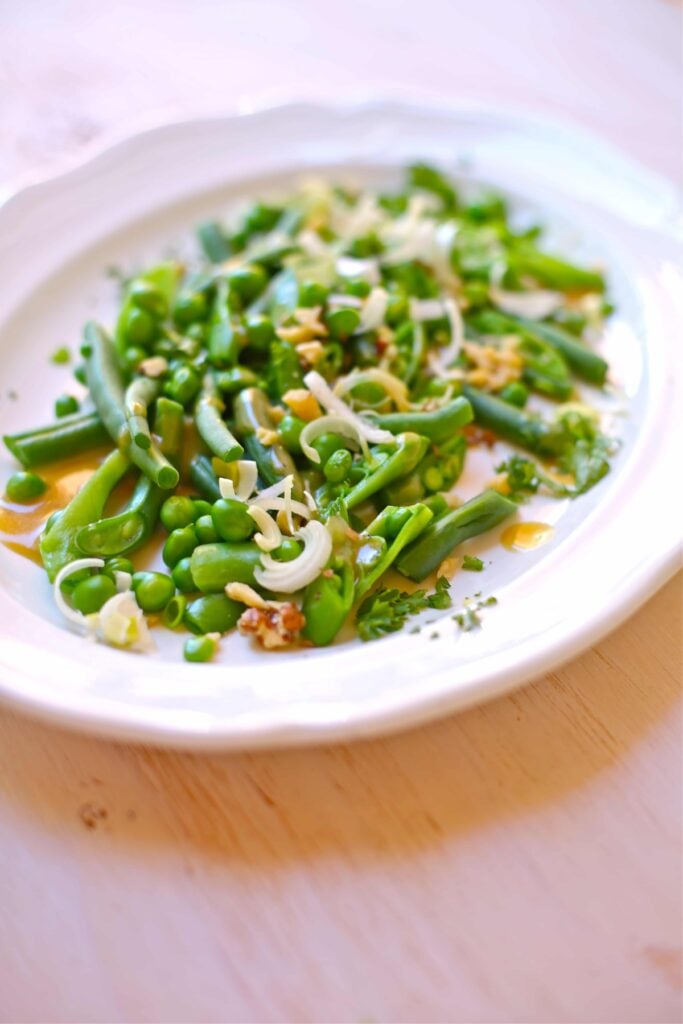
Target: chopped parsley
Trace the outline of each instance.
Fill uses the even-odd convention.
[[[450,583],[445,577],[439,577],[433,593],[428,595],[425,590],[421,589],[411,593],[401,591],[396,588],[381,588],[364,600],[358,609],[356,621],[359,636],[364,641],[374,640],[402,629],[408,618],[428,609],[444,610],[451,606]]]
[[[483,560],[475,556],[466,555],[463,557],[462,566],[463,570],[479,572],[484,569],[484,564]]]

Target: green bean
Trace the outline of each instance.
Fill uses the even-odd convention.
[[[379,467],[354,486],[344,499],[345,508],[350,509],[360,504],[393,481],[411,472],[417,465],[425,454],[429,442],[425,437],[409,432],[397,435],[397,445]]]
[[[26,469],[36,466],[71,457],[105,444],[109,439],[108,433],[97,413],[87,413],[63,418],[57,423],[23,432],[4,436],[3,441],[10,452]]]
[[[198,226],[197,233],[200,244],[208,260],[213,263],[220,263],[228,259],[233,251],[220,224],[215,221],[207,221]]]
[[[184,616],[184,623],[193,632],[197,634],[203,634],[215,632],[222,633],[227,632],[235,626],[243,610],[243,605],[230,599],[224,594],[206,594],[196,599],[187,606]]]
[[[530,335],[535,336],[549,344],[562,355],[573,372],[578,376],[590,383],[600,387],[605,383],[608,370],[608,364],[603,358],[575,338],[567,331],[558,326],[525,319],[520,317],[515,318],[510,317],[511,321],[516,322]]]
[[[531,246],[508,249],[507,258],[509,267],[520,276],[531,276],[544,286],[564,292],[585,291],[594,291],[603,292],[605,288],[605,280],[602,273],[578,267],[556,257],[543,253]]]
[[[446,559],[457,545],[470,538],[490,530],[517,511],[517,505],[497,492],[488,489],[461,506],[438,518],[427,526],[423,533],[405,550],[395,563],[400,573],[417,582],[422,581]]]
[[[159,389],[159,384],[156,380],[145,377],[136,377],[127,387],[124,397],[124,412],[128,429],[132,442],[142,449],[148,449],[152,446],[151,434],[148,419],[148,408],[158,395]]]
[[[191,556],[191,573],[198,590],[207,593],[222,592],[229,582],[238,582],[255,585],[254,571],[261,563],[260,558],[261,552],[255,543],[248,542],[206,544],[196,547]]]
[[[390,413],[373,416],[373,423],[395,434],[413,432],[429,438],[433,443],[447,440],[459,429],[471,421],[473,417],[472,406],[466,398],[460,396],[438,409],[427,411],[411,411]]]
[[[301,481],[295,465],[287,450],[280,444],[265,445],[257,435],[259,428],[274,432],[275,426],[270,416],[267,395],[259,388],[248,388],[241,391],[234,399],[233,408],[236,432],[244,444],[245,449],[250,458],[256,462],[262,480],[268,485],[275,483],[289,475],[294,476],[294,490],[301,494]]]
[[[167,628],[174,629],[181,625],[184,615],[187,603],[186,597],[182,594],[177,594],[171,598],[163,612],[163,623]]]
[[[148,451],[130,443],[124,409],[124,392],[119,369],[115,359],[114,349],[107,335],[96,323],[90,321],[85,327],[85,335],[91,351],[86,364],[88,385],[97,410],[111,437],[152,482],[165,489],[176,487],[179,477],[178,470],[173,466],[154,443]]]
[[[18,503],[31,502],[40,497],[47,489],[47,484],[41,477],[32,472],[21,471],[13,474],[7,481],[5,488],[5,496],[9,501]]]
[[[528,415],[521,410],[497,397],[467,385],[463,390],[465,396],[471,403],[474,413],[475,420],[480,426],[492,430],[506,440],[541,455],[550,455],[554,453],[554,447],[549,427],[539,418]]]
[[[189,474],[190,480],[194,487],[207,499],[212,503],[220,498],[221,494],[217,477],[212,468],[211,460],[208,456],[200,454],[193,457],[190,463],[189,470]]]
[[[320,576],[305,588],[302,610],[306,623],[303,632],[304,637],[317,646],[326,646],[334,640],[347,617],[352,606],[355,592],[352,566],[348,562],[340,564],[336,570]]]
[[[195,409],[195,421],[198,433],[210,449],[217,457],[226,462],[238,459],[244,454],[244,449],[235,438],[221,417],[225,407],[211,374],[207,373],[204,378],[202,390]]]
[[[269,395],[278,402],[290,390],[303,388],[303,374],[296,351],[291,343],[277,338],[271,345],[267,372]]]
[[[239,355],[240,347],[238,334],[232,321],[229,286],[227,280],[220,279],[217,285],[208,344],[209,359],[214,366],[221,367],[236,363]]]
[[[67,506],[43,533],[40,539],[40,554],[49,577],[52,581],[59,570],[68,563],[82,557],[82,550],[77,546],[76,538],[82,528],[101,517],[104,507],[112,492],[129,468],[131,463],[122,452],[116,450],[111,453],[86,482]]]
[[[183,405],[186,405],[196,397],[201,387],[201,379],[196,369],[190,365],[183,364],[174,368],[169,379],[164,384],[164,394]]]
[[[98,556],[120,555],[134,550],[152,536],[166,492],[141,474],[129,502],[121,512],[114,516],[99,519],[82,528],[76,535],[77,546],[83,554]],[[175,465],[180,465],[183,437],[183,407],[161,396],[157,401],[155,429],[160,438],[160,452]]]
[[[172,303],[183,269],[178,263],[170,262],[156,265],[129,282],[114,334],[114,347],[119,363],[123,363],[125,349],[131,345],[147,348],[158,334],[160,310],[163,316]],[[90,340],[86,336],[86,344]]]

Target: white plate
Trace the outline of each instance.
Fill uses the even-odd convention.
[[[501,694],[578,653],[624,619],[665,580],[677,564],[679,521],[675,372],[683,324],[679,252],[673,227],[682,207],[672,186],[583,134],[521,115],[476,109],[438,109],[374,103],[349,108],[291,105],[243,116],[195,121],[158,128],[118,143],[75,169],[11,196],[0,210],[0,262],[3,284],[0,313],[0,427],[3,433],[50,420],[54,396],[66,385],[68,372],[51,365],[47,356],[64,342],[76,346],[83,320],[94,314],[110,318],[115,290],[103,271],[112,264],[129,268],[182,245],[197,221],[243,198],[285,183],[311,168],[377,181],[395,176],[397,167],[414,157],[428,159],[508,191],[538,214],[563,246],[606,263],[618,309],[604,344],[629,415],[618,420],[624,444],[607,479],[579,501],[522,511],[523,518],[557,518],[553,542],[531,554],[511,554],[492,539],[478,545],[491,563],[483,574],[458,573],[452,586],[456,608],[475,588],[498,598],[479,631],[461,634],[449,613],[417,634],[405,633],[366,645],[356,641],[329,649],[267,655],[252,651],[240,636],[226,640],[219,665],[195,666],[181,662],[178,638],[169,635],[156,656],[138,656],[83,642],[60,623],[42,570],[0,546],[0,696],[15,706],[49,719],[113,736],[191,747],[260,746],[347,739],[404,726]],[[11,462],[2,454],[1,480],[9,474]]]

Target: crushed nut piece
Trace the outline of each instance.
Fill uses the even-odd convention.
[[[156,378],[164,374],[168,368],[168,361],[162,356],[152,356],[141,361],[137,368],[142,373],[146,376],[152,378]]]
[[[258,426],[255,433],[258,440],[266,447],[271,446],[277,443],[279,439],[278,431],[261,426]]]
[[[283,401],[291,410],[298,417],[308,422],[318,418],[322,415],[322,411],[318,402],[314,395],[305,388],[295,388],[287,391],[283,396]]]
[[[321,342],[317,340],[311,340],[299,343],[295,346],[297,354],[302,361],[309,366],[314,367],[320,360],[324,353],[324,348]]]
[[[272,607],[264,609],[252,607],[248,608],[241,616],[238,622],[239,631],[244,635],[254,636],[260,645],[267,649],[271,649],[288,646],[297,640],[306,623],[305,618],[297,606],[290,602],[285,602],[277,607]]]

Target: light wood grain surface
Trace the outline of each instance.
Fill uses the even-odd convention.
[[[343,747],[252,755],[194,756],[109,744],[61,732],[0,711],[0,1019],[7,1021],[483,1021],[672,1022],[681,1020],[683,737],[681,710],[681,587],[675,579],[600,646],[508,698],[404,735]],[[680,176],[680,6],[660,0],[604,0],[420,3],[213,3],[0,1],[0,182],[76,154],[81,144],[134,123],[139,115],[229,109],[244,95],[332,96],[372,89],[517,102],[584,123],[670,176]]]

